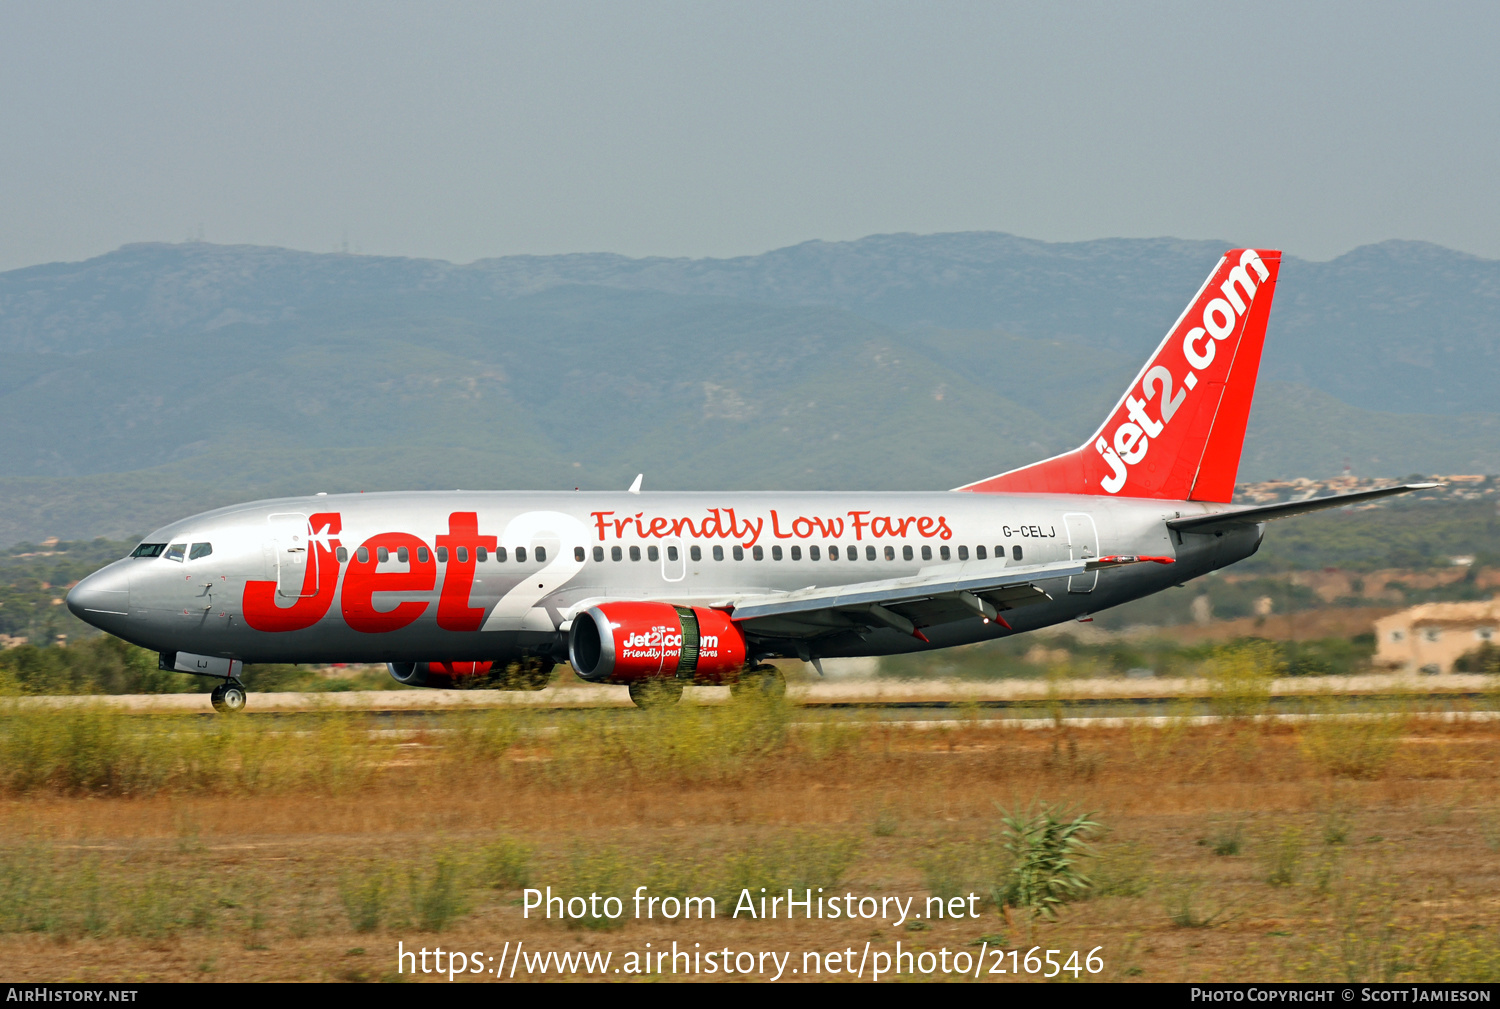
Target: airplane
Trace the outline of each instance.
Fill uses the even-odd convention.
[[[1230,565],[1257,552],[1268,521],[1436,485],[1410,484],[1253,508],[1230,504],[1281,260],[1277,250],[1245,248],[1226,252],[1098,430],[1073,451],[944,492],[644,492],[641,478],[623,492],[459,491],[317,495],[254,502],[196,515],[152,532],[130,555],[82,579],[66,597],[70,610],[91,625],[158,654],[161,668],[219,679],[211,700],[220,712],[239,711],[247,701],[239,675],[245,663],[385,663],[396,682],[432,688],[542,689],[561,661],[587,682],[625,684],[637,706],[675,702],[686,684],[729,685],[735,693],[784,693],[785,677],[768,659],[795,657],[821,669],[824,658],[889,655],[975,643],[1075,620]]]

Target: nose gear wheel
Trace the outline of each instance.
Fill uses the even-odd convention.
[[[244,686],[237,682],[232,681],[215,687],[210,696],[212,704],[216,711],[225,714],[239,713],[246,706],[247,696]]]

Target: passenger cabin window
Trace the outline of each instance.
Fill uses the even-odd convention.
[[[772,561],[781,561],[783,558],[783,554],[782,547],[778,545],[773,545],[771,552]]]
[[[417,549],[417,558],[419,563],[424,564],[428,563],[430,555],[428,548],[424,546]]]
[[[1005,548],[1001,545],[996,545],[994,548],[994,557],[999,560],[1004,560],[1005,556]]]
[[[409,563],[409,551],[407,547],[403,546],[397,548],[397,558],[400,563]]]
[[[909,545],[905,545],[902,549],[902,556],[905,561],[912,561],[914,558],[913,548]]]
[[[759,561],[764,560],[764,553],[763,548],[759,545],[757,545],[752,548],[752,556],[754,560]]]
[[[1023,553],[1022,546],[1018,544],[1012,546],[1012,556],[1014,560],[1019,561],[1023,559]]]
[[[950,548],[946,545],[942,545],[939,549],[940,556],[940,560],[947,561],[951,559]]]
[[[921,558],[925,561],[930,561],[932,558],[932,548],[928,545],[923,545],[921,549]]]
[[[808,555],[810,560],[817,561],[821,559],[820,556],[819,547],[815,545],[809,547]]]
[[[193,543],[190,549],[189,556],[189,560],[196,560],[211,555],[213,551],[211,543]]]
[[[503,563],[507,561],[507,549],[503,547],[497,547],[495,553],[495,560],[499,563]]]
[[[166,559],[181,563],[184,559],[187,547],[186,544],[179,543],[170,545],[165,554]]]
[[[456,554],[458,562],[464,564],[468,563],[469,560],[467,547],[456,547]]]
[[[987,558],[986,547],[982,545],[976,547],[975,554],[976,559],[983,560]]]
[[[895,558],[894,546],[887,545],[884,549],[884,556],[887,561],[893,561]]]
[[[802,554],[800,546],[795,545],[791,547],[790,556],[792,561],[797,561],[801,560]]]
[[[347,563],[348,559],[348,550],[340,545],[335,552],[337,561],[341,564]]]
[[[828,554],[829,560],[839,560],[839,548],[835,545],[830,545],[828,549]]]
[[[872,545],[868,545],[866,548],[866,557],[867,561],[875,561],[877,558],[876,548]]]
[[[969,559],[969,548],[965,545],[960,545],[957,550],[958,554],[958,560],[965,561]]]
[[[527,558],[527,552],[525,547],[517,547],[514,551],[516,563],[525,563]]]
[[[574,550],[575,562],[583,562],[586,558],[586,550],[581,546],[577,546]]]
[[[716,545],[712,548],[713,558],[716,561],[724,561],[724,552],[721,545]]]
[[[623,560],[623,549],[619,546],[612,547],[610,552],[612,561],[618,562]]]
[[[545,547],[537,546],[539,547],[534,548],[534,560],[539,563],[545,562],[546,558],[546,552]],[[520,550],[518,548],[518,559],[525,559],[520,554]]]
[[[658,562],[660,559],[660,555],[658,547],[654,545],[647,547],[647,560],[651,562]]]
[[[369,552],[367,547],[361,545],[356,552],[356,556],[359,563],[364,564],[369,564]]]
[[[166,544],[154,543],[142,543],[129,555],[133,558],[154,558],[160,556],[166,548]]]
[[[629,549],[629,555],[632,562],[639,562],[641,559],[641,552],[639,546],[633,545]]]
[[[592,550],[592,557],[595,562],[603,562],[605,555],[604,550],[602,546],[595,546]]]
[[[669,545],[667,548],[667,559],[670,561],[675,562],[679,560],[680,555],[679,548],[674,545]]]
[[[695,562],[701,561],[702,557],[701,548],[695,544],[690,549],[690,559]]]
[[[439,563],[448,563],[448,552],[446,547],[441,547],[436,548],[436,558]]]
[[[732,549],[733,558],[737,561],[742,561],[744,558],[744,552],[743,547],[739,545],[735,545]]]
[[[487,548],[481,546],[476,549],[476,562],[486,562],[488,559],[488,553]]]

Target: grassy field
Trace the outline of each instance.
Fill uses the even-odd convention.
[[[538,950],[611,952],[618,967],[628,952],[669,947],[792,952],[787,973],[810,951],[855,950],[976,953],[994,949],[1099,950],[1102,970],[1081,980],[1494,980],[1500,977],[1500,740],[1492,720],[1445,721],[1397,706],[1372,718],[1327,717],[1292,725],[1262,721],[1256,654],[1221,655],[1220,724],[1131,729],[1026,731],[987,724],[974,714],[939,732],[819,715],[775,702],[595,714],[564,720],[505,710],[446,715],[437,730],[407,731],[359,714],[227,719],[130,715],[96,709],[0,712],[0,960],[16,980],[398,980],[396,946],[502,953],[507,941]],[[762,888],[926,900],[976,893],[975,919],[731,919],[739,893]],[[550,921],[522,917],[522,888],[551,886],[556,895],[621,895],[626,915]],[[642,884],[655,896],[714,896],[714,920],[633,920],[629,896]],[[1086,812],[1090,821],[1068,850],[1058,826]]]

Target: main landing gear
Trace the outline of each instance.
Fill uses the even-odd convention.
[[[630,699],[639,708],[643,709],[669,706],[679,702],[685,686],[681,680],[673,679],[645,679],[631,681],[628,685]]]
[[[216,711],[226,714],[238,713],[246,706],[247,694],[243,685],[236,680],[229,680],[214,688],[211,694],[211,701]]]
[[[743,671],[736,682],[730,684],[731,696],[736,699],[781,699],[786,693],[786,680],[781,670],[772,664],[760,664]],[[670,706],[681,701],[685,681],[673,678],[632,680],[628,685],[630,699],[637,707],[645,709]]]
[[[781,670],[772,664],[760,664],[752,667],[741,674],[739,680],[731,685],[731,696],[735,698],[782,698],[786,692],[786,680]]]

